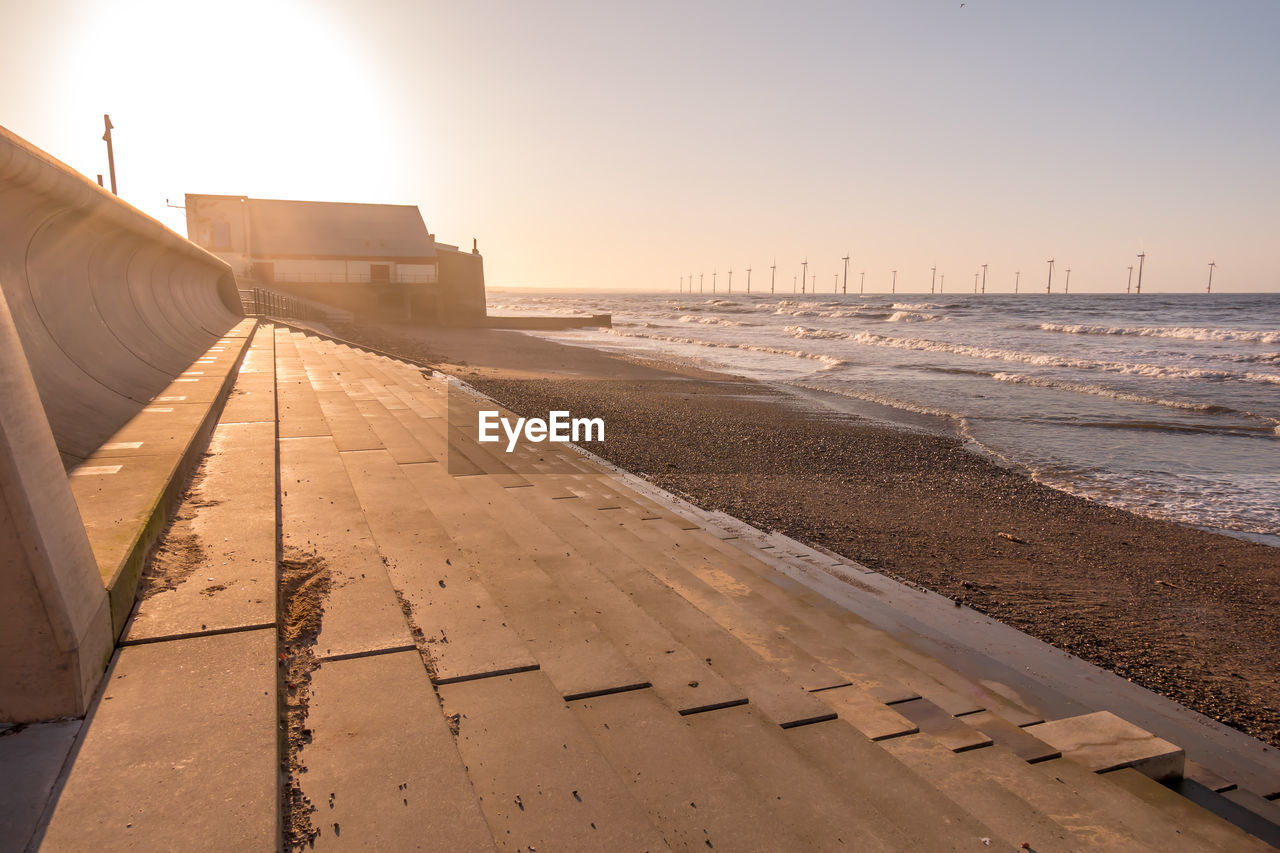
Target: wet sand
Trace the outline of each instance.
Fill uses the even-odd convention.
[[[838,552],[878,571],[925,586],[1276,746],[1280,741],[1280,549],[1138,516],[1056,491],[965,450],[956,438],[896,429],[864,418],[832,412],[765,384],[694,368],[624,357],[506,332],[486,330],[420,330],[373,326],[340,330],[342,336],[436,365],[495,397],[518,414],[545,416],[551,408],[606,420],[606,442],[590,446],[594,452],[700,505]]]

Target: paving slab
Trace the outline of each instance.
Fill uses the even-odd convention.
[[[669,850],[661,832],[653,826],[646,809],[629,794],[628,787],[545,676],[537,671],[440,686],[439,691],[446,716],[458,715],[458,747],[499,850]]]
[[[572,709],[610,763],[621,772],[633,797],[641,803],[673,848],[729,850],[803,850],[806,839],[787,829],[776,801],[765,798],[725,765],[719,754],[700,740],[688,721],[677,716],[650,690],[616,694],[569,703]],[[744,740],[737,747],[752,750],[753,744]]]
[[[277,544],[276,443],[274,422],[222,424],[215,429],[202,469],[203,479],[195,484],[177,513],[189,518],[190,535],[195,537],[202,558],[185,577],[170,577],[170,586],[140,600],[122,638],[127,643],[266,625],[273,627],[276,621],[276,550]]]
[[[282,541],[285,552],[322,557],[331,575],[331,589],[324,604],[323,615],[314,653],[320,658],[415,647],[385,567],[332,437],[323,436],[279,439],[280,496]]]
[[[879,817],[879,829],[898,850],[988,849],[981,839],[990,839],[990,849],[1015,849],[1018,843],[1008,843],[1010,836],[1002,837],[995,829],[948,796],[934,781],[913,771],[877,744],[869,742],[847,726],[832,722],[792,729],[784,733],[785,742],[849,797],[863,804]]]
[[[415,622],[422,631],[434,661],[434,677],[440,684],[538,667],[530,650],[506,623],[504,614],[475,575],[469,557],[454,543],[387,450],[344,454],[343,461],[380,553],[387,559],[387,571],[396,590],[408,601]]]
[[[919,726],[922,733],[954,752],[959,752],[991,746],[993,742],[991,737],[967,725],[927,699],[919,698],[895,704],[892,709]]]
[[[315,808],[311,819],[318,832],[312,850],[426,850],[477,851],[494,849],[494,841],[418,653],[402,652],[321,664],[312,676],[307,724],[313,736],[298,754],[307,771],[298,775],[301,788]]]
[[[1131,767],[1157,781],[1169,781],[1182,778],[1185,764],[1185,754],[1182,749],[1107,711],[1098,712],[1027,726],[1027,731],[1042,741],[1061,751],[1064,757],[1082,764],[1096,772],[1102,773]]]
[[[811,694],[825,704],[869,739],[875,741],[916,733],[920,730],[917,725],[861,688],[850,685],[817,692]]]
[[[9,850],[23,850],[39,825],[46,805],[82,726],[82,720],[65,720],[0,729],[0,787],[5,793],[0,799],[0,847]]]
[[[695,654],[622,593],[603,572],[607,568],[560,537],[548,525],[563,533],[568,526],[561,511],[544,520],[531,516],[510,499],[510,492],[487,477],[453,479],[476,500],[495,508],[488,521],[519,532],[520,550],[527,550],[541,570],[558,582],[562,590],[571,595],[578,612],[596,625],[635,666],[667,702],[685,714],[747,701],[740,689],[724,680],[703,661],[704,653]],[[461,519],[449,525],[453,536],[477,555],[503,542],[479,534],[476,526]],[[421,466],[422,476],[435,478],[439,488],[448,487],[447,474]],[[498,553],[498,560],[513,560],[520,556],[509,551]]]
[[[1060,757],[1061,751],[1037,738],[1025,728],[1017,726],[995,713],[988,710],[955,718],[988,737],[1029,764]]]
[[[279,766],[277,742],[275,631],[259,630],[120,648],[105,678],[102,696],[84,724],[85,730],[36,849],[114,851],[159,850],[275,850],[279,842]]]

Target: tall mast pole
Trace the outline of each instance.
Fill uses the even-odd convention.
[[[848,266],[850,257],[847,253],[842,259],[844,263],[844,282],[842,290],[842,294],[847,294],[847,284]]]

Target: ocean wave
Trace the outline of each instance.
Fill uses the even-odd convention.
[[[813,329],[802,326],[789,325],[784,327],[784,331],[793,337],[801,339],[809,338],[816,339],[848,339],[851,334],[835,330],[823,329]]]
[[[1201,341],[1233,341],[1269,344],[1280,343],[1280,330],[1248,330],[1166,326],[1148,327],[1118,327],[1094,325],[1042,323],[1039,328],[1045,331],[1073,334],[1130,336],[1187,339]]]
[[[945,319],[936,315],[928,314],[910,310],[899,310],[885,318],[885,322],[898,322],[907,323],[918,322],[939,321]]]
[[[896,310],[903,311],[924,311],[935,310],[944,306],[933,303],[895,303],[889,306]]]
[[[712,348],[737,349],[739,350],[781,355],[817,361],[824,364],[824,370],[845,366],[848,362],[835,356],[780,347],[722,341],[712,341],[668,335],[658,335],[636,332],[626,332],[613,329],[600,329],[602,333],[623,337],[640,338],[664,342],[694,345]]]
[[[679,322],[692,323],[707,325],[734,326],[757,326],[761,324],[710,316],[705,316],[683,315],[678,318]]]
[[[1022,363],[1040,366],[1101,371],[1166,379],[1236,380],[1280,384],[1280,374],[1271,374],[1217,369],[1071,358],[1047,354],[1032,353],[914,338],[899,338],[863,332],[843,336],[853,342],[867,345],[919,351],[943,352],[983,359]],[[798,337],[817,337],[823,335],[794,334]]]
[[[1151,397],[1101,385],[1060,380],[1015,373],[996,372],[989,375],[996,381],[1013,384],[1019,384],[1074,392],[1106,397],[1119,400],[1157,405],[1169,408],[1205,413],[1228,413],[1247,414],[1233,408],[1216,404],[1171,400]]]

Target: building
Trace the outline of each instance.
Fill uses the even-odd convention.
[[[187,237],[230,263],[241,287],[267,287],[349,310],[359,317],[430,324],[475,325],[485,322],[483,259],[474,245],[471,253],[435,241],[416,206],[256,199],[240,196],[186,194]]]

